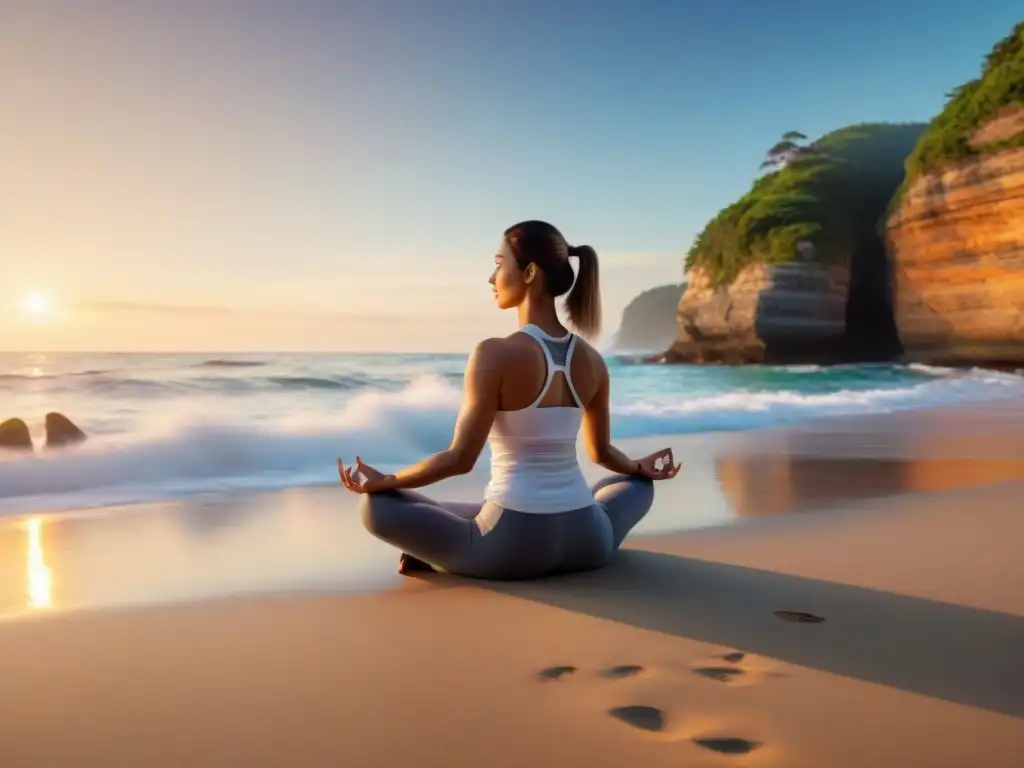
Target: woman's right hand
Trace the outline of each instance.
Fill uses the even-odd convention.
[[[682,464],[675,464],[671,447],[654,452],[647,456],[637,460],[637,474],[653,480],[659,480],[675,478]]]

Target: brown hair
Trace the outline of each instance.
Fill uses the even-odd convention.
[[[574,328],[582,335],[589,337],[597,336],[601,325],[601,309],[598,258],[595,250],[588,245],[576,246],[569,245],[559,230],[547,222],[532,220],[519,223],[506,230],[504,235],[512,250],[521,269],[525,269],[530,263],[535,263],[545,276],[546,284],[552,296],[557,297],[568,293],[564,305]],[[569,261],[569,257],[576,257],[580,265],[575,275]]]

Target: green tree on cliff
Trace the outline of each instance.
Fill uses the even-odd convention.
[[[767,153],[766,159],[760,165],[761,169],[767,168],[780,169],[795,158],[807,155],[812,151],[810,147],[799,143],[807,140],[807,136],[797,131],[787,131],[782,137]]]

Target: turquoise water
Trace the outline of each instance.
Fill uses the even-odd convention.
[[[34,456],[0,455],[0,513],[181,497],[208,491],[269,489],[335,482],[334,457],[360,451],[366,460],[385,469],[409,463],[448,445],[460,400],[464,356],[411,354],[261,354],[237,355],[15,354],[0,354],[0,419],[16,415],[27,420],[38,441],[44,413],[55,409],[68,415],[93,437],[72,452],[39,452]],[[626,357],[610,357],[615,437],[752,429],[797,423],[824,416],[878,413],[939,405],[985,401],[1024,393],[1024,378],[980,370],[958,371],[917,366],[857,365],[822,368],[814,366],[670,366],[638,363]]]

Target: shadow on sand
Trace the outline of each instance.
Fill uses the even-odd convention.
[[[824,581],[634,549],[621,551],[610,566],[598,571],[527,582],[473,582],[482,588],[634,627],[731,647],[827,672],[1018,717],[1024,717],[1024,618],[1006,614]],[[776,611],[807,612],[825,620],[810,624],[780,620]]]

